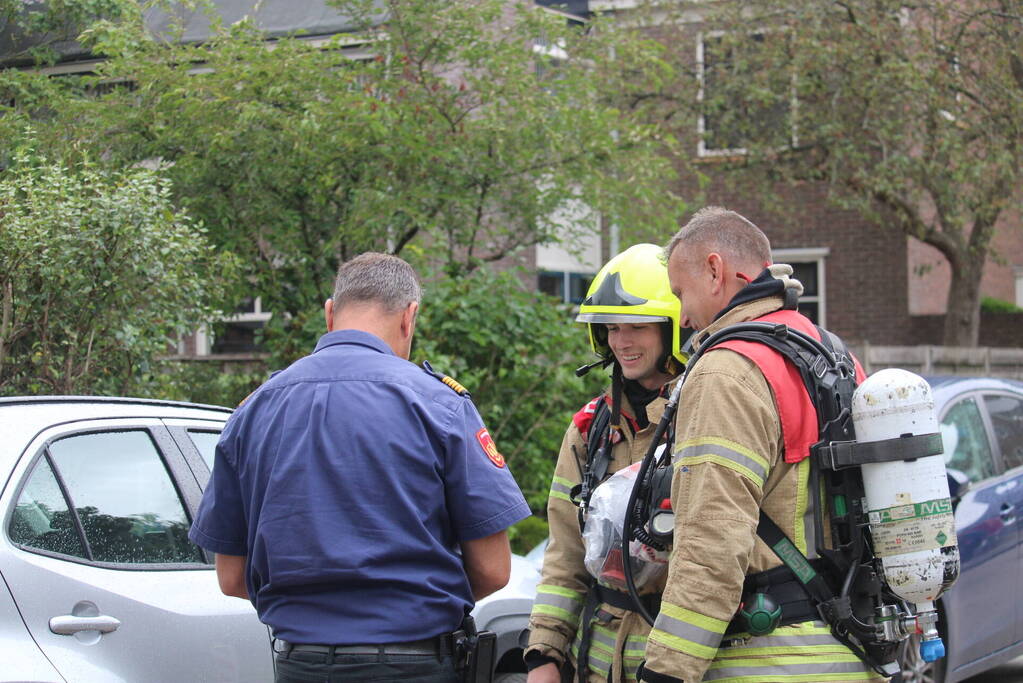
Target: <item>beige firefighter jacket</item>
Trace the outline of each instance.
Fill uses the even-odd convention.
[[[649,676],[651,680],[712,681],[882,681],[832,635],[823,622],[807,622],[779,628],[767,636],[723,639],[723,633],[739,608],[744,577],[782,564],[756,533],[761,506],[808,557],[815,557],[812,500],[808,493],[809,459],[797,464],[785,464],[782,432],[772,392],[760,369],[746,357],[725,348],[707,352],[694,366],[681,391],[673,454],[672,504],[675,515],[674,543],[661,608],[647,642],[645,670],[662,676]],[[696,346],[723,327],[758,317],[783,307],[780,296],[740,304],[698,334]]]
[[[573,422],[566,432],[558,458],[548,502],[549,540],[545,553],[542,574],[530,620],[530,636],[527,652],[534,650],[562,662],[567,658],[575,665],[581,630],[580,620],[588,588],[592,580],[584,565],[585,550],[578,521],[578,508],[570,501],[569,492],[580,482],[587,451],[586,439]],[[603,604],[596,611],[588,657],[589,681],[604,683],[612,670],[615,681],[635,681],[637,668],[643,659],[643,651],[649,627],[639,614]],[[635,433],[622,421],[622,439],[612,449],[613,458],[608,468],[609,475],[628,465],[641,461],[647,450],[665,406],[667,389],[647,406],[648,425]],[[659,592],[663,586],[663,578],[639,592]],[[623,395],[622,412],[630,416],[634,413]],[[609,390],[604,396],[610,400]]]

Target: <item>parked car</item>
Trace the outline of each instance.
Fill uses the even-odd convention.
[[[166,401],[86,397],[0,398],[0,506],[4,527],[0,540],[0,682],[105,683],[112,681],[158,683],[215,680],[222,683],[272,681],[274,676],[270,633],[249,602],[221,594],[210,555],[187,540],[187,532],[212,469],[215,444],[231,410],[224,408]],[[521,657],[543,546],[526,557],[513,554],[511,580],[506,587],[477,603],[474,613],[479,628],[497,632],[497,682],[525,680]]]
[[[186,534],[209,476],[216,440],[231,411],[226,409],[173,402],[110,398],[48,397],[0,400],[0,509],[4,525],[0,540],[0,681],[71,683],[218,681],[229,682],[272,681],[274,676],[270,636],[249,602],[221,594],[210,555],[188,541]]]
[[[961,559],[960,579],[939,601],[939,630],[946,645],[946,657],[930,664],[920,661],[915,641],[906,649],[903,661],[904,683],[952,683],[977,675],[1023,654],[1023,531],[1020,527],[1020,516],[1023,512],[1023,382],[988,378],[930,377],[944,442]]]

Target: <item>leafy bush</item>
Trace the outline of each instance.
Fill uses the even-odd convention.
[[[496,273],[481,268],[461,278],[441,278],[427,283],[413,350],[413,361],[428,359],[437,370],[447,373],[466,386],[535,513],[544,513],[550,482],[560,445],[572,414],[601,390],[606,377],[594,372],[584,378],[577,378],[573,370],[592,356],[583,326],[571,321],[570,313],[561,302],[526,288],[513,272]]]
[[[163,361],[155,364],[152,372],[139,379],[132,388],[131,393],[138,396],[200,403],[230,407],[234,407],[265,381],[269,374],[263,362],[254,362],[235,368],[226,367],[224,363],[212,361]]]
[[[1010,302],[992,297],[984,296],[981,302],[981,311],[989,313],[1018,313],[1023,312],[1022,308]]]
[[[126,393],[139,376],[147,372],[153,357],[166,350],[168,340],[209,319],[222,291],[221,283],[231,277],[235,261],[226,255],[216,256],[207,242],[203,228],[172,207],[168,185],[148,170],[103,171],[86,163],[69,169],[21,150],[0,179],[0,394]]]

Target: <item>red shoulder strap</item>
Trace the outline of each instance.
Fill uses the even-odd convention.
[[[601,397],[597,396],[589,402],[573,416],[573,422],[582,435],[585,440],[595,415],[597,405]]]
[[[797,368],[780,353],[764,344],[740,340],[727,340],[710,350],[724,348],[734,351],[748,358],[758,366],[772,390],[779,416],[785,448],[784,460],[788,463],[797,463],[809,456],[809,447],[819,439],[816,410],[807,392]],[[820,341],[820,335],[815,325],[803,315],[791,310],[779,310],[756,319],[756,322],[781,323],[806,334]]]

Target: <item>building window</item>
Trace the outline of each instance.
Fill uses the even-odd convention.
[[[561,271],[543,271],[538,274],[538,288],[541,292],[559,298],[566,303],[580,304],[584,300],[595,273],[584,273]]]
[[[212,354],[235,353],[248,353],[260,350],[255,339],[256,332],[263,327],[272,316],[272,313],[263,311],[260,297],[244,299],[233,315],[225,317],[221,324],[217,326],[218,332],[212,342],[210,349]]]
[[[807,249],[778,249],[773,251],[773,260],[777,263],[787,263],[793,267],[794,275],[803,285],[804,291],[799,301],[798,310],[818,325],[826,328],[825,267],[825,259],[829,252],[827,248],[809,248]]]
[[[791,74],[787,68],[772,68],[766,61],[765,41],[783,39],[782,33],[752,33],[737,41],[733,36],[718,32],[702,33],[697,43],[697,61],[701,84],[698,96],[701,103],[701,113],[698,122],[698,156],[742,155],[753,144],[778,149],[794,144],[794,132],[790,115],[794,105],[794,92]]]

